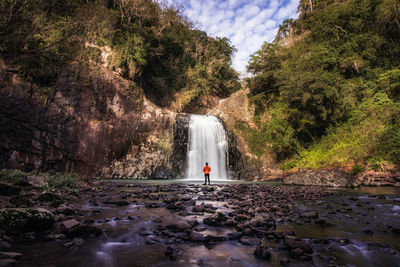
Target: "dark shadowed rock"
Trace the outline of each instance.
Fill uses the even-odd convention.
[[[318,213],[314,211],[311,211],[307,212],[301,213],[300,217],[305,218],[318,218]]]
[[[204,236],[202,234],[195,232],[191,232],[189,236],[189,240],[193,242],[200,242],[204,240]]]
[[[20,187],[13,185],[2,183],[0,183],[0,195],[7,196],[14,195],[18,195],[20,193],[21,189]]]
[[[244,237],[240,238],[239,242],[245,245],[256,245],[260,244],[261,240],[259,238],[247,236],[242,236]]]
[[[175,247],[171,246],[166,247],[165,256],[171,260],[177,260],[178,258],[182,253],[182,251],[181,251]]]
[[[193,206],[192,211],[195,212],[204,212],[205,208],[205,207],[204,203],[199,204],[201,205],[197,205]]]
[[[313,251],[311,247],[306,243],[303,241],[296,239],[292,237],[287,236],[285,239],[284,244],[291,249],[296,249],[298,248],[302,250],[303,252],[308,253],[312,253]]]
[[[215,226],[220,226],[224,224],[226,222],[227,218],[223,213],[219,212],[216,213],[208,217],[204,218],[203,222],[208,225]]]
[[[257,246],[254,252],[254,255],[258,258],[269,260],[270,260],[271,256],[271,254],[266,247],[260,245],[258,246]]]
[[[54,215],[49,211],[45,209],[41,208],[7,208],[0,210],[0,224],[3,229],[13,232],[18,231],[37,231],[45,230],[51,227],[54,223]]]

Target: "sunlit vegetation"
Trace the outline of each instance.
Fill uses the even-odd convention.
[[[266,138],[250,137],[255,138],[282,163],[282,169],[301,167],[319,168],[329,166],[342,166],[350,164],[376,169],[384,162],[391,164],[399,164],[400,142],[399,130],[400,104],[400,2],[393,0],[350,0],[344,1],[309,0],[300,2],[298,19],[285,21],[281,26],[274,42],[264,44],[260,50],[253,54],[247,69],[253,76],[247,80],[251,98],[256,108],[257,117],[269,113],[270,121],[259,123],[259,129]],[[361,171],[358,166],[354,172]]]

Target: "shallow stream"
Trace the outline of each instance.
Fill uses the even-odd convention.
[[[78,212],[70,216],[81,222],[85,222],[102,229],[104,234],[99,237],[89,238],[70,248],[64,246],[66,240],[38,241],[23,241],[15,244],[15,250],[24,254],[17,264],[21,266],[213,266],[280,266],[282,259],[290,266],[309,266],[313,264],[317,266],[337,265],[364,266],[400,266],[400,235],[397,231],[400,227],[400,188],[386,187],[363,187],[355,189],[314,189],[323,192],[320,198],[308,198],[308,189],[272,184],[259,184],[251,183],[233,185],[229,183],[215,185],[209,190],[203,190],[202,185],[193,183],[177,183],[153,181],[140,182],[126,181],[125,182],[104,183],[102,190],[83,194],[71,204],[77,207]],[[228,240],[228,234],[238,232],[235,226],[210,226],[203,223],[204,218],[212,215],[216,211],[229,215],[235,213],[253,214],[253,218],[272,219],[276,222],[275,232],[291,232],[311,246],[314,251],[307,260],[291,258],[279,239],[263,237],[259,241],[271,250],[271,260],[260,259],[254,256],[255,245],[250,245],[238,240]],[[172,223],[194,219],[200,223],[192,231],[221,240],[210,242],[190,242],[183,231],[166,231]],[[201,203],[208,204],[215,210],[203,213],[191,212],[195,200],[196,206]],[[183,209],[174,209],[163,201],[175,197],[184,205]],[[172,260],[165,255],[169,246],[177,250],[177,260]],[[125,200],[127,205],[106,204],[112,200]],[[318,213],[318,218],[311,216],[301,216],[309,211]],[[265,198],[262,207],[256,208],[261,198]]]

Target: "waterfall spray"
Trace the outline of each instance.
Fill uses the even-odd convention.
[[[202,170],[205,162],[208,162],[212,170],[210,176],[212,180],[227,180],[228,152],[228,146],[227,135],[223,126],[217,117],[213,116],[199,115],[191,115],[189,126],[189,138],[188,161],[188,165],[186,175],[187,179],[199,180],[203,180],[204,175]]]

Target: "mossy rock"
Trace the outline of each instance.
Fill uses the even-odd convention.
[[[10,198],[10,203],[15,206],[18,207],[24,206],[27,207],[31,207],[33,205],[31,200],[30,199],[23,196],[17,196],[11,199]]]
[[[38,199],[41,202],[62,202],[59,205],[63,203],[64,203],[64,201],[61,196],[57,195],[58,194],[48,193],[44,193],[39,196]]]
[[[49,211],[45,209],[41,208],[6,208],[0,210],[0,227],[9,232],[19,232],[40,231],[45,230],[51,228],[54,223],[54,215]]]
[[[71,237],[85,237],[98,236],[102,234],[102,230],[96,227],[87,225],[80,225],[82,226],[77,226],[73,228],[68,231],[68,236]]]

